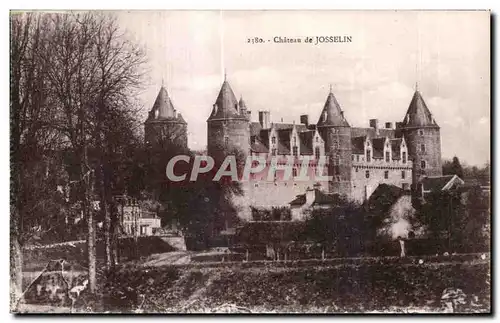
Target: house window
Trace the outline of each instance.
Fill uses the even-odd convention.
[[[298,156],[298,148],[299,147],[295,146],[293,148],[293,156]]]
[[[276,156],[276,148],[273,148],[272,151],[272,155],[275,156]]]
[[[420,146],[422,154],[423,153],[427,152],[426,151],[426,149],[425,144],[421,144]]]
[[[367,157],[366,155],[366,160],[367,162],[371,162],[371,150],[367,150],[366,153]]]
[[[419,130],[419,135],[422,136],[424,135],[424,130],[422,129]]]
[[[272,138],[272,144],[276,144],[276,138],[274,135]]]
[[[320,158],[320,149],[321,148],[317,147],[315,149],[315,158],[318,159]]]
[[[406,174],[404,170],[401,172],[401,178],[404,179],[406,178]]]
[[[368,179],[370,177],[370,173],[369,170],[366,170],[365,173],[365,177]]]
[[[421,162],[421,168],[424,169],[426,168],[426,162],[427,161],[423,160]]]
[[[389,178],[389,171],[385,170],[387,171],[384,171],[384,178],[387,179]]]
[[[390,153],[391,152],[387,151],[385,153],[385,160],[387,163],[390,162]]]
[[[407,159],[407,154],[405,150],[403,153],[402,151],[402,162],[405,163],[406,163]]]

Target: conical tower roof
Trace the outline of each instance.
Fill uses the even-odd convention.
[[[403,127],[438,127],[438,126],[420,93],[418,90],[416,90],[411,101],[403,122]]]
[[[242,96],[241,96],[239,101],[239,105],[240,109],[243,108],[247,109],[246,108],[246,102],[244,101]]]
[[[348,123],[344,116],[339,104],[332,91],[330,91],[319,119],[317,125],[318,126],[328,126],[345,127],[349,127]]]
[[[236,118],[243,117],[239,114],[238,105],[238,101],[230,85],[227,80],[224,80],[220,90],[213,109],[209,119],[217,119]]]
[[[173,119],[176,117],[175,113],[175,109],[172,103],[167,91],[163,85],[159,92],[152,108],[150,112],[150,119]]]

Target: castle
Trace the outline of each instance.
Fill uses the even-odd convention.
[[[258,122],[251,122],[251,113],[242,97],[238,101],[228,81],[225,78],[207,121],[207,154],[218,161],[237,150],[245,155],[264,157],[268,161],[274,158],[283,164],[291,158],[293,162],[293,173],[291,177],[284,176],[284,170],[278,170],[270,180],[267,170],[252,175],[250,181],[244,182],[244,192],[248,205],[264,207],[288,205],[296,196],[314,188],[330,194],[339,194],[360,202],[366,200],[380,183],[392,184],[406,190],[417,189],[423,177],[442,176],[440,129],[420,93],[416,90],[402,122],[387,122],[383,127],[377,119],[371,119],[367,128],[351,127],[331,89],[328,95],[319,119],[316,124],[310,123],[307,115],[300,115],[300,124],[271,122],[270,111],[259,111]],[[145,124],[146,143],[153,144],[166,136],[176,143],[187,147],[187,124],[173,106],[163,85]],[[309,156],[306,173],[315,175],[319,160],[326,159],[324,171],[331,180],[320,181],[311,176],[309,181],[294,181],[301,169],[302,156]]]

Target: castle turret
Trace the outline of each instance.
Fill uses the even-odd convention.
[[[250,149],[250,128],[247,107],[242,99],[239,104],[227,80],[224,80],[217,98],[207,122],[208,126],[207,133],[208,141],[207,145],[208,155],[212,156],[216,161],[216,163],[221,163],[227,154],[235,154],[238,150],[239,157],[248,156]]]
[[[333,180],[329,182],[329,189],[330,193],[337,193],[343,195],[350,196],[351,190],[351,168],[352,164],[351,149],[351,129],[331,89],[317,124],[318,130],[325,142],[325,153],[328,157],[328,175],[332,176]]]
[[[176,111],[166,89],[162,86],[152,107],[145,122],[145,141],[147,146],[157,149],[167,149],[173,145],[183,148],[187,148],[187,122],[182,118],[181,114]]]
[[[407,143],[409,156],[413,161],[412,181],[414,188],[423,176],[442,176],[441,152],[440,129],[418,90],[416,90],[411,101],[402,124],[400,126],[401,131]]]

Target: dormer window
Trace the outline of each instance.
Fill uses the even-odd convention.
[[[402,161],[405,165],[407,161],[407,153],[408,152],[404,151],[402,153]]]
[[[387,151],[385,153],[385,160],[388,164],[390,161],[390,153],[391,152]]]
[[[320,149],[319,147],[315,147],[315,158],[318,159],[320,158]]]
[[[366,160],[367,162],[371,162],[371,150],[368,149],[366,152]]]
[[[293,156],[298,156],[298,147],[297,146],[293,146],[292,150],[293,152]]]
[[[296,138],[294,135],[293,140],[293,144],[296,145]]]
[[[276,137],[274,136],[270,139],[272,139],[272,144],[276,144]]]
[[[276,156],[276,148],[273,148],[272,151],[272,155],[275,156]]]
[[[319,142],[319,138],[317,136],[315,138],[317,144]]]

